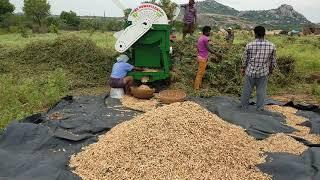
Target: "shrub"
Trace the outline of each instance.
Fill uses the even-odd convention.
[[[115,19],[113,18],[106,18],[108,19],[102,18],[98,18],[94,19],[81,19],[80,28],[82,30],[96,31],[100,31],[99,30],[103,32],[108,31],[119,31],[123,29],[124,27],[124,21]]]
[[[286,42],[291,44],[296,42],[298,38],[297,37],[289,36],[286,38]]]
[[[23,38],[28,38],[29,37],[28,30],[25,26],[20,26],[19,25],[18,30],[20,34]]]
[[[48,28],[45,26],[40,26],[37,24],[33,24],[32,27],[32,32],[35,33],[42,33],[43,34],[48,32]]]
[[[295,66],[296,60],[291,56],[280,56],[277,60],[277,64],[279,69],[282,74],[287,75],[291,74],[295,72]]]
[[[295,70],[296,59],[291,56],[280,56],[277,60],[277,68],[274,72],[274,73],[271,77],[271,83],[275,85],[277,87],[283,88],[291,86],[297,83],[302,80],[302,77],[297,74]]]
[[[58,17],[51,16],[45,19],[47,20],[45,22],[46,26],[50,27],[52,25],[59,26],[61,22],[60,18]]]
[[[115,58],[116,53],[110,49],[104,49],[97,46],[92,40],[85,38],[81,38],[75,35],[64,35],[52,40],[35,41],[28,44],[23,48],[16,51],[8,52],[6,54],[5,59],[15,59],[14,61],[22,65],[38,67],[44,63],[50,69],[64,68],[68,71],[69,78],[74,78],[72,82],[72,87],[84,87],[104,84],[106,76],[111,70],[113,61]]]
[[[66,24],[69,26],[75,27],[79,27],[80,23],[80,17],[78,16],[77,15],[75,12],[71,11],[70,12],[62,11],[60,15],[60,19]]]
[[[241,91],[242,85],[242,78],[239,71],[241,64],[241,55],[243,50],[243,46],[235,46],[229,49],[227,47],[223,42],[218,42],[214,45],[216,53],[210,57],[210,61],[208,63],[206,74],[203,80],[203,87],[201,91],[197,92],[193,92],[193,83],[197,70],[197,63],[196,59],[197,53],[196,46],[196,39],[191,37],[185,41],[179,41],[175,44],[174,63],[173,65],[174,67],[172,74],[172,78],[173,82],[172,86],[176,88],[181,88],[185,90],[189,93],[193,95],[205,97],[214,95],[223,94],[228,94],[239,95]]]
[[[49,28],[49,33],[52,33],[59,34],[58,26],[57,26],[53,24],[51,24]]]
[[[175,43],[174,48],[175,49],[174,56],[174,68],[172,73],[173,87],[185,89],[189,94],[200,96],[206,96],[222,94],[235,95],[239,95],[241,94],[243,78],[239,72],[242,61],[242,56],[244,49],[244,44],[240,43],[228,48],[224,41],[218,41],[220,35],[216,34],[213,37],[215,53],[209,57],[209,60],[205,76],[203,80],[203,86],[202,90],[198,92],[194,92],[192,87],[197,69],[196,54],[197,56],[196,39],[191,37],[184,41],[179,41]],[[278,88],[284,88],[291,87],[303,80],[303,76],[299,76],[295,70],[296,64],[296,59],[291,56],[280,56],[278,59],[278,68],[270,78],[271,86]]]

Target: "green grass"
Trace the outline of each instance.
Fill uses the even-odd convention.
[[[296,60],[296,67],[297,71],[303,74],[308,75],[315,72],[319,72],[320,70],[320,39],[317,38],[313,36],[305,37],[297,37],[289,38],[291,37],[282,36],[278,37],[274,36],[269,38],[269,40],[275,43],[277,47],[277,50],[278,56],[291,56],[295,58]]]
[[[59,35],[51,33],[43,34],[32,34],[28,37],[27,38],[23,38],[19,33],[7,34],[0,35],[0,45],[12,47],[23,47],[32,42],[35,42],[40,40],[45,41],[49,41],[54,39],[62,35],[74,35],[85,38],[88,38],[95,42],[99,47],[106,48],[113,48],[115,41],[115,39],[112,32],[104,32],[106,33],[99,32],[91,33],[86,31],[70,32],[64,31]]]
[[[15,74],[4,74],[0,75],[0,129],[4,128],[9,122],[15,119],[17,120],[25,117],[38,111],[40,111],[47,107],[51,106],[56,103],[58,99],[67,94],[68,89],[68,85],[66,75],[61,69],[57,69],[56,71],[44,73],[40,75],[32,74],[28,76],[22,78],[14,75]]]
[[[57,37],[57,35],[55,34],[43,34],[33,35],[27,38],[23,38],[20,34],[16,33],[14,34],[8,34],[0,35],[0,45],[12,47],[23,47],[29,43],[33,41],[44,40],[51,40]]]
[[[320,72],[320,38],[313,36],[292,37],[284,36],[268,36],[267,39],[275,44],[277,48],[277,57],[285,57],[290,56],[296,60],[295,65],[295,70],[299,79],[293,80],[293,82],[288,84],[284,87],[281,87],[277,84],[269,84],[269,94],[308,94],[317,98],[317,101],[320,102],[319,93],[318,93],[320,86],[319,84],[314,84],[314,85],[304,82],[301,79],[308,78],[312,74],[316,72]],[[253,34],[248,33],[244,32],[236,33],[235,44],[239,44],[244,45],[249,42],[254,40]]]
[[[295,44],[291,45],[286,46],[288,47],[279,48],[278,51],[278,55],[281,56],[288,56],[290,55],[297,59],[296,67],[298,72],[302,72],[304,74],[308,74],[316,72],[320,70],[320,58],[319,60],[320,54],[320,49],[308,44],[300,45],[302,44]]]
[[[277,56],[292,56],[296,61],[296,70],[302,74],[300,75],[308,75],[320,71],[320,38],[313,36],[298,37],[278,36],[268,36],[267,39],[274,43],[277,48]],[[246,33],[236,33],[235,44],[245,44],[250,41],[254,40],[250,34]]]

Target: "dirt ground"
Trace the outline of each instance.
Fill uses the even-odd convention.
[[[276,95],[269,97],[272,99],[282,102],[287,102],[292,101],[296,103],[309,104],[319,105],[319,102],[313,97],[309,95],[303,94],[294,94],[296,95],[290,94],[282,94],[280,95]]]

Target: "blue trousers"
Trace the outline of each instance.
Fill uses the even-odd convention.
[[[265,76],[258,78],[254,78],[249,76],[245,76],[245,78],[243,92],[241,99],[241,103],[243,108],[248,108],[249,104],[249,101],[254,87],[256,87],[257,97],[257,109],[259,110],[263,110],[266,96],[267,84],[268,80],[267,76]]]

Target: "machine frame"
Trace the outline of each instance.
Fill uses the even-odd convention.
[[[159,72],[140,72],[136,71],[134,72],[130,72],[128,75],[132,76],[135,80],[140,80],[145,77],[149,78],[148,82],[152,82],[160,80],[164,80],[170,77],[171,58],[169,53],[170,49],[170,37],[171,25],[164,25],[154,24],[150,30],[131,47],[130,52],[131,59],[130,63],[131,63],[135,66],[139,67],[159,69]],[[150,56],[136,55],[136,51],[144,52],[148,51],[148,48],[143,48],[155,44],[158,46],[160,55],[155,55],[155,59],[150,59]],[[148,62],[152,60],[154,62]]]

